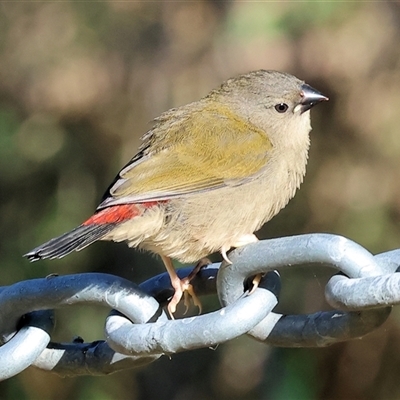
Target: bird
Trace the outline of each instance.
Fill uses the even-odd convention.
[[[228,251],[258,240],[254,233],[280,211],[295,194],[305,175],[310,141],[310,108],[328,98],[305,82],[288,73],[271,70],[257,70],[230,78],[199,100],[167,111],[154,119],[152,127],[144,134],[136,154],[120,171],[108,188],[95,212],[78,227],[35,248],[24,255],[31,261],[61,258],[74,251],[78,251],[99,240],[126,242],[129,246],[147,250],[160,256],[171,279],[171,284],[175,291],[168,305],[168,311],[172,317],[184,293],[189,292],[198,306],[189,279],[179,279],[171,260],[201,265],[205,256],[218,251],[229,265]]]

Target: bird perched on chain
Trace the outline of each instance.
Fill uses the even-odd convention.
[[[31,260],[61,258],[73,251],[78,251],[98,240],[126,241],[129,246],[142,248],[160,255],[170,276],[175,293],[167,306],[172,316],[185,290],[192,289],[188,279],[180,280],[173,266],[171,258],[186,263],[196,262],[218,250],[228,262],[227,250],[258,240],[253,233],[283,208],[294,195],[305,174],[309,146],[310,118],[309,110],[317,103],[328,100],[324,95],[290,74],[275,71],[259,70],[229,79],[200,100],[165,112],[155,119],[153,127],[144,135],[137,153],[119,173],[108,189],[95,213],[78,227],[37,247],[25,255]]]

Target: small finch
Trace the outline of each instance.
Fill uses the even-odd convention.
[[[226,253],[231,247],[238,247],[257,240],[254,233],[282,209],[294,195],[304,177],[309,149],[310,110],[315,104],[329,99],[292,75],[275,71],[260,70],[229,79],[200,100],[178,108],[170,109],[154,120],[153,126],[143,137],[137,153],[119,173],[107,191],[95,213],[78,227],[37,247],[24,256],[32,260],[61,258],[73,251],[78,251],[98,240],[125,241],[131,247],[139,247],[160,255],[170,276],[175,293],[167,307],[172,316],[185,290],[191,290],[190,281],[178,279],[171,258],[186,263],[196,262],[218,250],[229,263]]]

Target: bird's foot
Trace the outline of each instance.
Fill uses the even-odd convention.
[[[193,287],[190,283],[204,266],[211,265],[211,261],[207,258],[201,258],[188,276],[182,280],[184,284],[188,286],[188,289],[184,293],[184,302],[186,309],[184,313],[185,315],[189,309],[190,303],[190,296],[192,299],[194,304],[199,310],[199,314],[203,313],[202,312],[202,305],[199,299],[196,295],[194,291]]]
[[[181,279],[177,278],[179,279],[173,283],[171,279],[171,282],[175,292],[168,305],[167,308],[170,315],[171,319],[175,319],[173,315],[176,311],[177,306],[180,301],[183,297],[185,308],[184,314],[186,314],[189,308],[190,304],[190,299],[192,299],[195,306],[199,308],[199,314],[201,313],[202,307],[201,303],[188,279],[189,278]]]
[[[190,304],[190,299],[192,299],[193,303],[199,310],[200,315],[202,311],[202,306],[200,301],[195,292],[193,287],[190,283],[200,270],[205,266],[211,264],[211,261],[206,258],[202,258],[196,265],[191,272],[186,278],[180,279],[176,274],[175,269],[173,274],[170,273],[171,282],[173,289],[174,287],[175,292],[169,303],[167,307],[169,313],[172,319],[174,319],[173,315],[176,311],[177,306],[183,296],[184,301],[185,309],[186,307],[184,314],[186,314],[189,308]]]
[[[175,291],[173,296],[170,301],[167,307],[168,311],[170,315],[171,319],[175,319],[173,315],[176,311],[177,306],[180,301],[186,292],[187,291],[192,291],[191,286],[191,285],[181,280],[177,275],[175,280],[171,278],[171,282],[172,286]],[[186,294],[185,296],[185,302],[186,300]]]
[[[229,251],[232,247],[236,248],[244,246],[248,244],[257,242],[260,240],[253,234],[245,234],[241,236],[240,236],[238,240],[232,244],[230,245],[226,245],[222,246],[221,251],[220,251],[223,258],[226,262],[227,264],[231,265],[232,263],[229,259],[227,255],[227,251]]]
[[[252,281],[252,285],[253,285],[248,295],[250,295],[254,293],[254,292],[258,287],[263,276],[263,274],[259,274],[255,275]]]

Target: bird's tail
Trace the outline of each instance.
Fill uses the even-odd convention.
[[[150,207],[157,203],[145,203],[140,207],[134,204],[125,204],[112,206],[100,210],[82,224],[74,229],[37,247],[24,255],[31,261],[35,261],[48,258],[50,259],[61,258],[72,252],[81,250],[96,241],[101,239],[114,229],[117,225],[141,214],[145,206]]]
[[[82,224],[71,231],[53,239],[37,247],[24,255],[26,257],[31,261],[35,261],[48,258],[50,259],[61,258],[72,252],[81,250],[96,241],[102,238],[114,228],[116,224],[98,224],[86,225]]]

